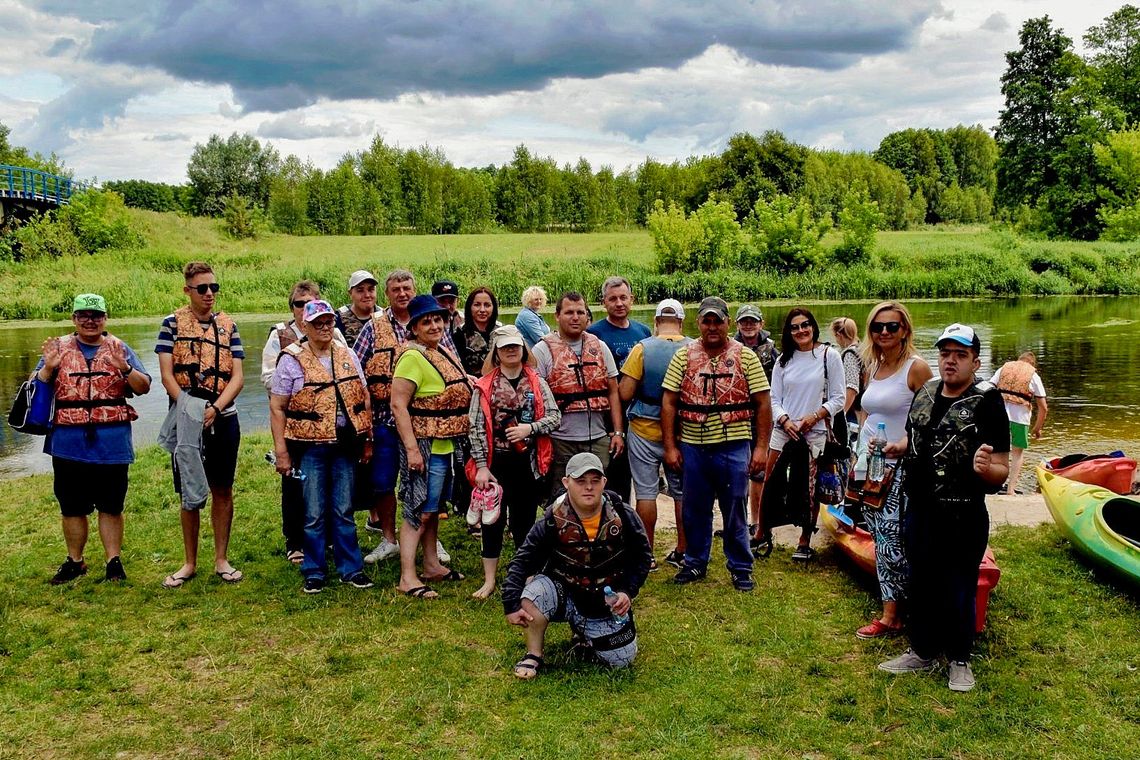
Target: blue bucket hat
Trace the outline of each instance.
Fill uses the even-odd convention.
[[[414,297],[408,304],[409,320],[409,325],[415,324],[420,318],[433,313],[447,314],[448,310],[437,301],[435,297],[426,294],[422,294]]]

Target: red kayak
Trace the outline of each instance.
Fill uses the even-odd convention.
[[[1135,459],[1124,456],[1122,451],[1106,455],[1072,455],[1050,459],[1044,462],[1044,468],[1051,473],[1073,481],[1105,488],[1117,494],[1126,495],[1130,494],[1137,463]]]
[[[870,533],[859,527],[851,529],[841,527],[839,521],[829,508],[820,509],[820,517],[824,525],[831,533],[835,543],[851,560],[860,569],[870,574],[875,574],[875,552],[873,539]],[[979,567],[979,575],[976,599],[976,633],[984,630],[990,593],[1000,580],[1001,570],[996,564],[992,550],[988,546]]]

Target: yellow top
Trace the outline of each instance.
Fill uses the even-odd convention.
[[[753,421],[745,420],[724,424],[719,413],[709,415],[703,423],[698,423],[681,420],[681,440],[686,443],[700,445],[720,443],[739,440],[752,440]],[[750,396],[771,389],[760,361],[755,352],[746,348],[741,354],[741,363],[748,383]],[[688,346],[679,349],[673,357],[666,372],[662,386],[665,390],[680,392],[683,372],[687,362]]]
[[[416,384],[415,398],[429,397],[441,394],[446,389],[443,378],[422,352],[415,350],[408,350],[403,353],[398,361],[393,374],[394,378],[403,378]],[[454,441],[449,438],[434,438],[432,444],[431,454],[447,455],[454,452]]]

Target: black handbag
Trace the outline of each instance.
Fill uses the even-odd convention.
[[[827,436],[822,455],[823,459],[832,462],[840,462],[850,459],[851,452],[845,414],[841,412],[829,417]],[[826,402],[829,389],[829,377],[827,367],[827,353],[828,347],[824,349],[824,371],[825,377],[824,402]]]

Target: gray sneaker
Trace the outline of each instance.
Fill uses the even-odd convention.
[[[924,659],[917,655],[912,649],[908,649],[902,655],[879,664],[878,669],[894,674],[912,673],[932,670],[937,664],[935,659]]]
[[[951,691],[960,692],[967,692],[975,688],[976,682],[969,663],[959,661],[949,663],[949,677],[948,684]]]

